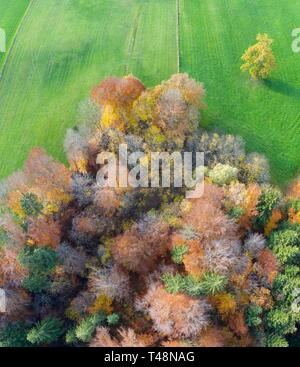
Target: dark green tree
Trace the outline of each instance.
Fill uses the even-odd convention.
[[[9,239],[9,237],[7,233],[4,229],[0,227],[0,249],[6,244]]]
[[[179,246],[175,246],[172,250],[172,261],[176,264],[180,264],[184,261],[183,260],[184,255],[188,252],[188,247],[186,245],[183,245]]]
[[[51,344],[52,343],[58,341],[64,332],[64,322],[57,318],[49,316],[37,323],[35,327],[30,330],[27,336],[27,340],[31,343],[35,345]]]
[[[24,212],[27,216],[35,216],[39,214],[40,214],[43,209],[43,205],[39,202],[38,198],[35,194],[31,193],[24,193],[21,199],[21,206]]]
[[[262,322],[262,320],[260,316],[261,315],[263,311],[262,307],[259,306],[254,304],[250,304],[252,305],[249,305],[246,311],[246,322],[248,326],[254,328],[259,326]]]
[[[215,273],[205,273],[201,279],[201,286],[204,294],[207,295],[213,295],[222,292],[225,288],[227,284],[228,280],[225,276]]]
[[[283,308],[272,308],[266,317],[266,324],[269,330],[270,330],[276,334],[281,335],[291,334],[295,333],[297,329],[295,323],[296,320],[294,319],[293,314],[290,310]]]
[[[166,273],[162,276],[162,280],[168,293],[175,294],[183,291],[184,290],[185,280],[184,276],[183,276],[180,274],[179,273],[175,275],[167,273]]]
[[[31,345],[27,339],[27,334],[29,330],[29,326],[26,324],[22,322],[17,322],[15,323],[10,323],[4,327],[0,329],[0,347],[27,347]]]
[[[289,345],[287,341],[283,336],[274,334],[270,334],[272,335],[268,335],[266,339],[266,346],[270,348],[271,347],[281,348],[282,347],[288,347]]]
[[[22,285],[27,290],[32,293],[38,293],[49,288],[51,283],[49,278],[47,275],[36,273],[38,274],[31,274],[24,279]]]
[[[280,190],[271,186],[267,185],[265,186],[264,186],[258,202],[257,207],[258,215],[256,219],[256,225],[262,230],[265,226],[272,213],[272,210],[277,207],[281,200],[282,196]]]
[[[200,281],[192,276],[189,275],[184,278],[184,281],[183,288],[185,292],[186,293],[190,296],[195,297],[202,295],[203,295],[203,289],[201,281]]]
[[[94,315],[86,317],[79,323],[75,330],[75,334],[77,338],[81,341],[85,343],[89,342],[93,336],[95,330],[98,326],[103,325],[106,321],[106,315],[102,312],[101,312]]]
[[[120,319],[120,318],[119,314],[115,313],[112,314],[108,316],[107,317],[107,321],[108,325],[113,326],[117,325],[119,323]]]
[[[18,258],[21,265],[27,268],[32,273],[36,273],[45,274],[49,273],[54,269],[58,262],[57,253],[53,250],[49,248],[41,247],[36,248],[26,246],[28,247],[23,248],[20,253]]]
[[[65,339],[65,340],[68,345],[72,345],[76,343],[77,341],[78,343],[78,340],[76,336],[75,329],[76,328],[71,328],[71,330],[70,328],[66,334]]]
[[[244,209],[239,206],[234,206],[236,207],[231,208],[228,213],[229,217],[237,221],[239,220],[241,216],[243,216],[245,212]]]
[[[300,251],[300,241],[298,231],[290,229],[284,229],[286,230],[277,231],[271,234],[268,245],[275,255],[278,260],[282,265],[294,263],[298,259],[299,261]]]

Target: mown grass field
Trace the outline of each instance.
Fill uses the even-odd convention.
[[[200,0],[181,0],[181,68],[192,76],[205,83],[207,94],[207,103],[209,107],[205,114],[205,122],[212,128],[216,127],[226,132],[241,135],[246,141],[248,150],[263,153],[270,159],[273,180],[283,186],[300,171],[300,54],[293,54],[291,47],[291,33],[294,28],[300,27],[300,2],[293,0],[280,1],[276,0]],[[255,41],[255,34],[267,32],[274,40],[274,51],[279,65],[267,83],[250,82],[248,75],[242,75],[239,69],[241,62],[240,58],[244,50]]]
[[[17,38],[0,85],[0,144],[1,166],[0,173],[2,177],[21,166],[31,147],[37,145],[46,147],[49,152],[58,158],[63,158],[63,150],[62,143],[66,127],[76,124],[76,107],[80,99],[87,97],[89,88],[104,76],[113,73],[123,75],[126,38],[130,31],[132,15],[125,1],[105,2],[77,0],[72,1],[62,0],[45,1],[41,0],[33,0],[30,13]],[[125,21],[120,22],[120,14],[126,14]]]
[[[177,71],[176,16],[176,0],[33,0],[30,9],[17,35],[0,83],[0,177],[4,177],[22,165],[30,149],[34,146],[43,146],[56,158],[64,160],[62,142],[67,127],[76,125],[77,104],[88,95],[91,88],[105,76],[132,73],[142,79],[146,85],[153,86]],[[180,0],[180,49],[181,71],[205,83],[207,94],[206,100],[209,107],[205,113],[204,122],[210,129],[218,128],[222,131],[241,135],[246,141],[248,150],[265,153],[270,160],[274,182],[284,185],[300,171],[300,156],[297,151],[300,141],[300,56],[291,52],[291,29],[300,27],[300,5],[298,1],[288,0],[281,2],[277,0]],[[275,39],[274,49],[277,59],[278,67],[268,83],[255,83],[240,72],[240,58],[244,50],[255,41],[255,35],[260,32],[267,32]],[[16,28],[27,6],[15,6],[27,1],[13,1],[16,10],[5,10],[7,20],[13,13],[11,30]],[[0,20],[2,17],[1,9],[7,1],[0,0]]]
[[[87,0],[33,0],[30,12],[18,35],[0,84],[0,177],[4,177],[22,165],[32,147],[37,145],[47,148],[48,152],[58,159],[64,159],[62,142],[67,128],[76,124],[76,115],[78,103],[88,97],[90,89],[107,75],[124,75],[125,71],[138,73],[149,85],[153,85],[168,77],[175,72],[176,58],[176,44],[166,46],[170,39],[170,34],[161,28],[164,24],[174,25],[175,4],[173,0],[167,1],[161,8],[159,0],[148,1],[140,0],[113,0],[107,1]],[[137,15],[141,30],[137,29],[135,44],[130,55],[128,51],[132,40]],[[142,37],[144,30],[148,36],[143,42]],[[148,49],[147,43],[152,46]],[[175,29],[170,31],[175,33]]]
[[[147,86],[153,86],[176,72],[177,65],[176,60],[176,4],[174,0],[136,0],[137,8],[134,23],[133,32],[136,28],[133,45],[131,42],[132,49],[128,56],[128,72],[132,73],[140,77]]]
[[[13,40],[15,34],[22,18],[25,13],[26,9],[29,4],[30,0],[13,0],[15,1],[0,0],[0,28],[5,30],[7,40],[6,44],[6,48],[9,49]],[[0,52],[0,71],[5,58],[5,54]]]

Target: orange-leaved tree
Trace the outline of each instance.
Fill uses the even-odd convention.
[[[256,44],[249,47],[246,51],[242,57],[244,63],[241,67],[241,71],[248,71],[253,79],[258,80],[262,80],[268,78],[271,72],[276,66],[276,62],[275,57],[272,51],[271,44],[272,46],[273,40],[266,34],[258,34],[256,38],[257,42]]]

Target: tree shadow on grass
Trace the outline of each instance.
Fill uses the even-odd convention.
[[[275,91],[274,92],[282,94],[293,98],[300,101],[300,88],[295,87],[285,82],[278,79],[274,79],[270,80],[266,80],[264,81],[264,85],[271,90]]]

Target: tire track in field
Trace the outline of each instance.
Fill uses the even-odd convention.
[[[33,4],[36,0],[30,0],[30,1],[25,11],[23,16],[20,21],[18,27],[17,27],[12,39],[11,44],[7,53],[5,57],[3,63],[1,68],[0,66],[0,82],[2,78],[11,55],[13,49],[16,43],[18,36],[18,35],[29,16],[31,8],[32,8]]]
[[[139,25],[139,21],[141,13],[141,9],[139,6],[139,8],[136,15],[134,19],[132,30],[128,46],[126,62],[124,69],[125,75],[128,75],[129,71],[129,65],[134,49],[135,46],[137,33]]]
[[[176,41],[177,59],[177,73],[180,73],[181,62],[180,53],[180,0],[176,0]]]

